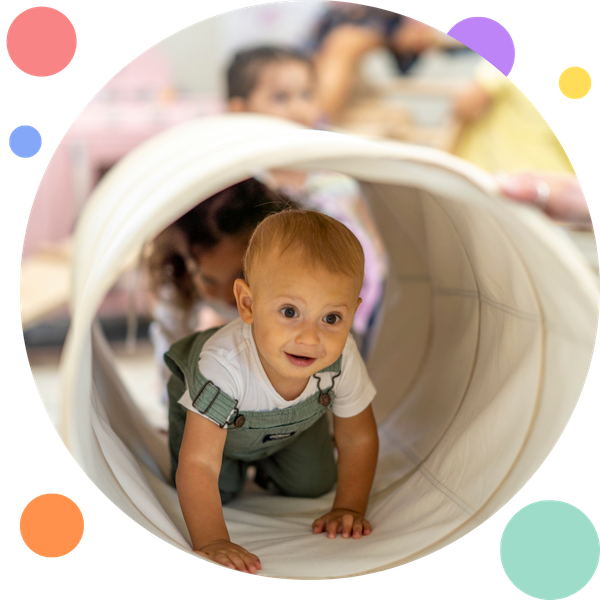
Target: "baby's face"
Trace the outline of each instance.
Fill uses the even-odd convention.
[[[258,80],[250,95],[243,103],[242,110],[270,115],[288,119],[310,127],[314,126],[319,114],[314,92],[315,83],[313,73],[308,65],[300,61],[289,60],[267,64],[259,75]]]
[[[289,251],[280,257],[275,254],[266,257],[253,267],[249,288],[251,299],[253,332],[260,358],[266,373],[274,387],[291,379],[304,381],[315,373],[332,364],[342,354],[359,302],[359,287],[355,279],[347,275],[331,273],[321,266],[308,264],[302,260],[301,252]]]

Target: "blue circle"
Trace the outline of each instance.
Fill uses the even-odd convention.
[[[504,570],[511,581],[518,589],[532,597],[544,600],[557,600],[573,595],[584,587],[592,577],[598,565],[600,556],[600,545],[597,532],[588,517],[578,509],[570,504],[558,501],[541,501],[529,505],[517,512],[505,527],[501,542],[501,559]]]
[[[22,158],[28,158],[33,156],[39,152],[42,144],[42,139],[40,133],[33,127],[24,125],[14,129],[9,138],[9,144],[11,149],[14,154]]]

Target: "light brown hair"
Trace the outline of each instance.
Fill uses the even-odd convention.
[[[288,251],[301,250],[309,265],[320,265],[333,274],[342,273],[356,279],[358,290],[361,290],[364,274],[364,255],[362,247],[355,235],[344,225],[331,217],[314,211],[286,210],[269,216],[261,222],[255,230],[248,245],[243,262],[245,279],[248,284],[253,265],[269,252],[276,251],[280,257]]]

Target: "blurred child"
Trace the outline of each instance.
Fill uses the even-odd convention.
[[[315,97],[316,89],[316,78],[314,68],[309,58],[300,52],[289,48],[274,46],[262,46],[238,52],[229,66],[227,73],[227,91],[228,109],[233,112],[255,112],[283,118],[311,127],[315,126],[320,113]]]
[[[248,464],[256,465],[257,479],[263,486],[288,496],[317,497],[329,491],[338,479],[332,510],[312,523],[313,534],[326,532],[328,537],[359,538],[372,532],[365,515],[377,460],[378,436],[370,404],[376,393],[350,332],[362,285],[364,257],[360,243],[346,227],[329,217],[313,211],[284,211],[267,217],[254,231],[244,258],[244,278],[235,281],[234,292],[241,317],[220,329],[197,333],[173,345],[164,358],[173,374],[169,383],[170,409],[170,451],[181,506],[195,552],[233,569],[253,573],[262,568],[258,557],[230,541],[221,505],[242,492]],[[330,409],[333,414],[337,466],[326,416]]]
[[[233,112],[254,112],[288,119],[309,127],[315,126],[321,113],[316,96],[317,79],[313,64],[307,56],[293,49],[276,46],[262,46],[240,51],[235,55],[227,71],[227,87],[228,109]],[[333,172],[323,171],[300,172],[281,169],[274,169],[256,175],[272,188],[280,191],[304,207],[320,211],[340,221],[354,233],[362,245],[365,255],[365,277],[361,296],[363,300],[354,322],[354,329],[361,341],[368,333],[381,299],[386,268],[384,248],[358,184],[350,178]]]
[[[165,229],[144,248],[143,267],[153,321],[149,331],[161,373],[161,379],[165,387],[168,377],[162,356],[174,342],[197,331],[224,324],[239,316],[233,291],[233,284],[242,271],[242,260],[249,240],[257,224],[271,213],[298,206],[255,179],[248,179],[219,192],[197,205]],[[166,387],[161,397],[163,407],[167,406]]]

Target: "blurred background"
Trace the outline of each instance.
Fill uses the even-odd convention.
[[[55,425],[60,423],[58,362],[68,327],[69,269],[73,230],[81,210],[96,185],[117,161],[146,139],[164,129],[190,119],[234,110],[228,96],[226,72],[236,51],[273,44],[302,51],[313,63],[317,74],[314,94],[320,110],[313,126],[361,135],[387,138],[439,148],[472,162],[491,173],[538,172],[573,174],[572,168],[558,141],[532,105],[504,76],[474,53],[438,31],[393,13],[339,2],[297,2],[246,8],[192,26],[163,41],[124,68],[95,96],[69,129],[48,166],[33,205],[23,251],[21,291],[22,319],[26,346],[34,377]],[[160,430],[166,427],[166,405],[160,400],[164,384],[157,363],[157,343],[151,339],[151,325],[156,318],[140,262],[130,266],[106,298],[97,317],[112,347],[119,371],[132,394]],[[594,270],[598,269],[595,241],[590,223],[557,223],[575,241]],[[538,200],[547,200],[548,187],[537,187]],[[370,232],[370,240],[377,249],[377,233]]]

